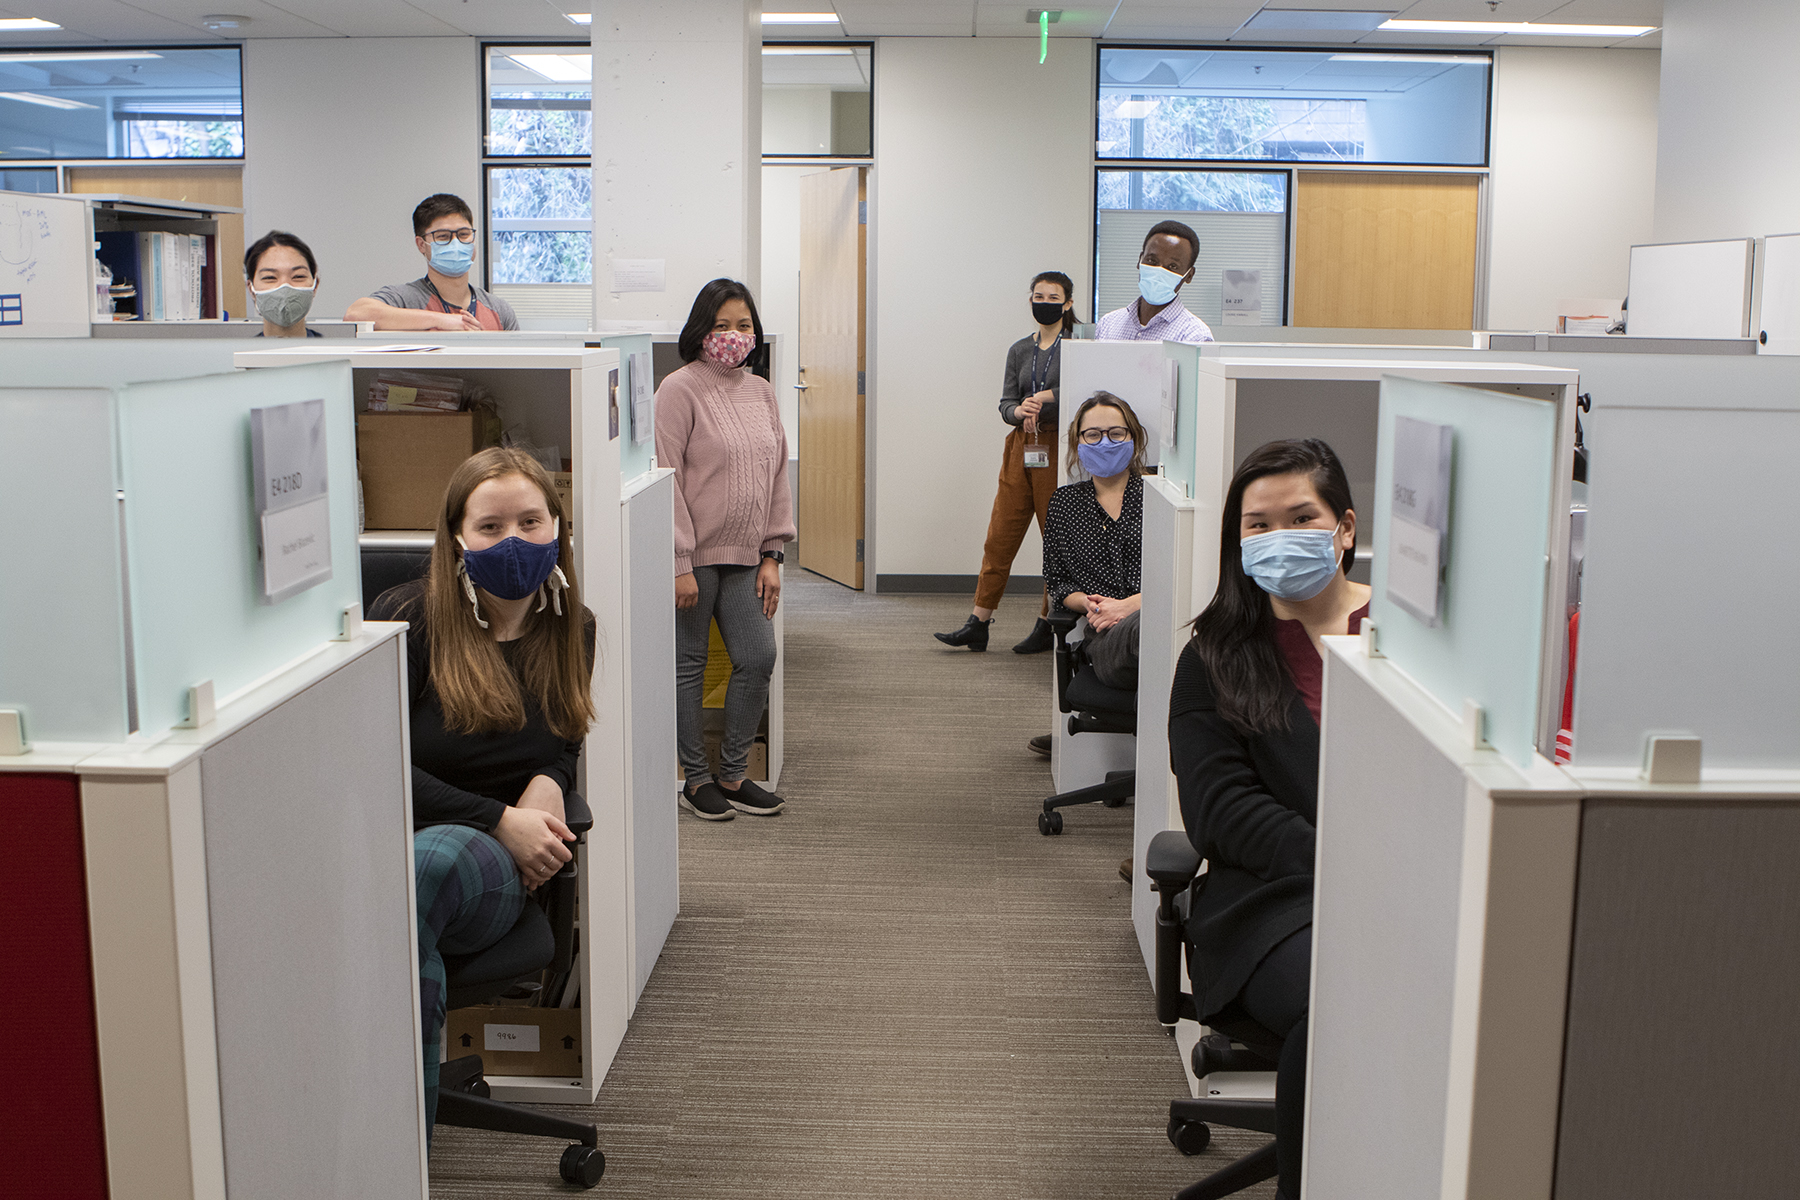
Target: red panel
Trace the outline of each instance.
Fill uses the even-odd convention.
[[[106,1200],[107,1187],[78,779],[72,775],[0,773],[0,919],[0,1005],[9,1011],[4,1045],[5,1133],[0,1139],[0,1194]]]

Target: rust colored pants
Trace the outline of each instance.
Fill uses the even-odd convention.
[[[1040,429],[1035,445],[1047,448],[1050,466],[1026,469],[1022,455],[1031,438],[1022,428],[1015,428],[1007,435],[974,603],[977,608],[997,608],[1003,596],[1014,558],[1035,515],[1042,536],[1050,497],[1057,487],[1057,463],[1058,441],[1055,430]],[[1047,612],[1047,596],[1039,614]]]

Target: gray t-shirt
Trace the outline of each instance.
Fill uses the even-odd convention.
[[[427,276],[410,282],[382,287],[373,293],[371,297],[393,307],[423,310],[430,309],[430,301],[436,296]],[[498,317],[503,330],[515,330],[519,328],[516,316],[509,303],[470,283],[470,289],[477,304],[490,310]]]

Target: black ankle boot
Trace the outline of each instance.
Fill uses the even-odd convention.
[[[981,652],[987,649],[992,620],[982,621],[971,614],[963,626],[952,633],[934,633],[934,637],[944,644],[955,647],[967,646],[972,651]]]
[[[1013,647],[1013,652],[1017,654],[1035,654],[1050,650],[1055,645],[1051,627],[1047,620],[1039,617],[1030,635]]]

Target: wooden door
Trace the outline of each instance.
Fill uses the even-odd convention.
[[[80,167],[68,169],[69,190],[79,193],[112,193],[242,208],[242,167],[232,165],[154,167],[127,165]],[[217,214],[216,284],[221,310],[244,316],[248,309],[241,264],[247,245],[242,214]]]
[[[1474,176],[1355,172],[1300,172],[1298,186],[1294,294],[1294,324],[1314,328],[1467,329],[1473,328],[1478,181]]]
[[[849,166],[806,176],[801,179],[801,250],[798,346],[798,559],[804,568],[859,590],[863,587],[864,487],[864,345],[866,226],[863,222],[864,169]]]

